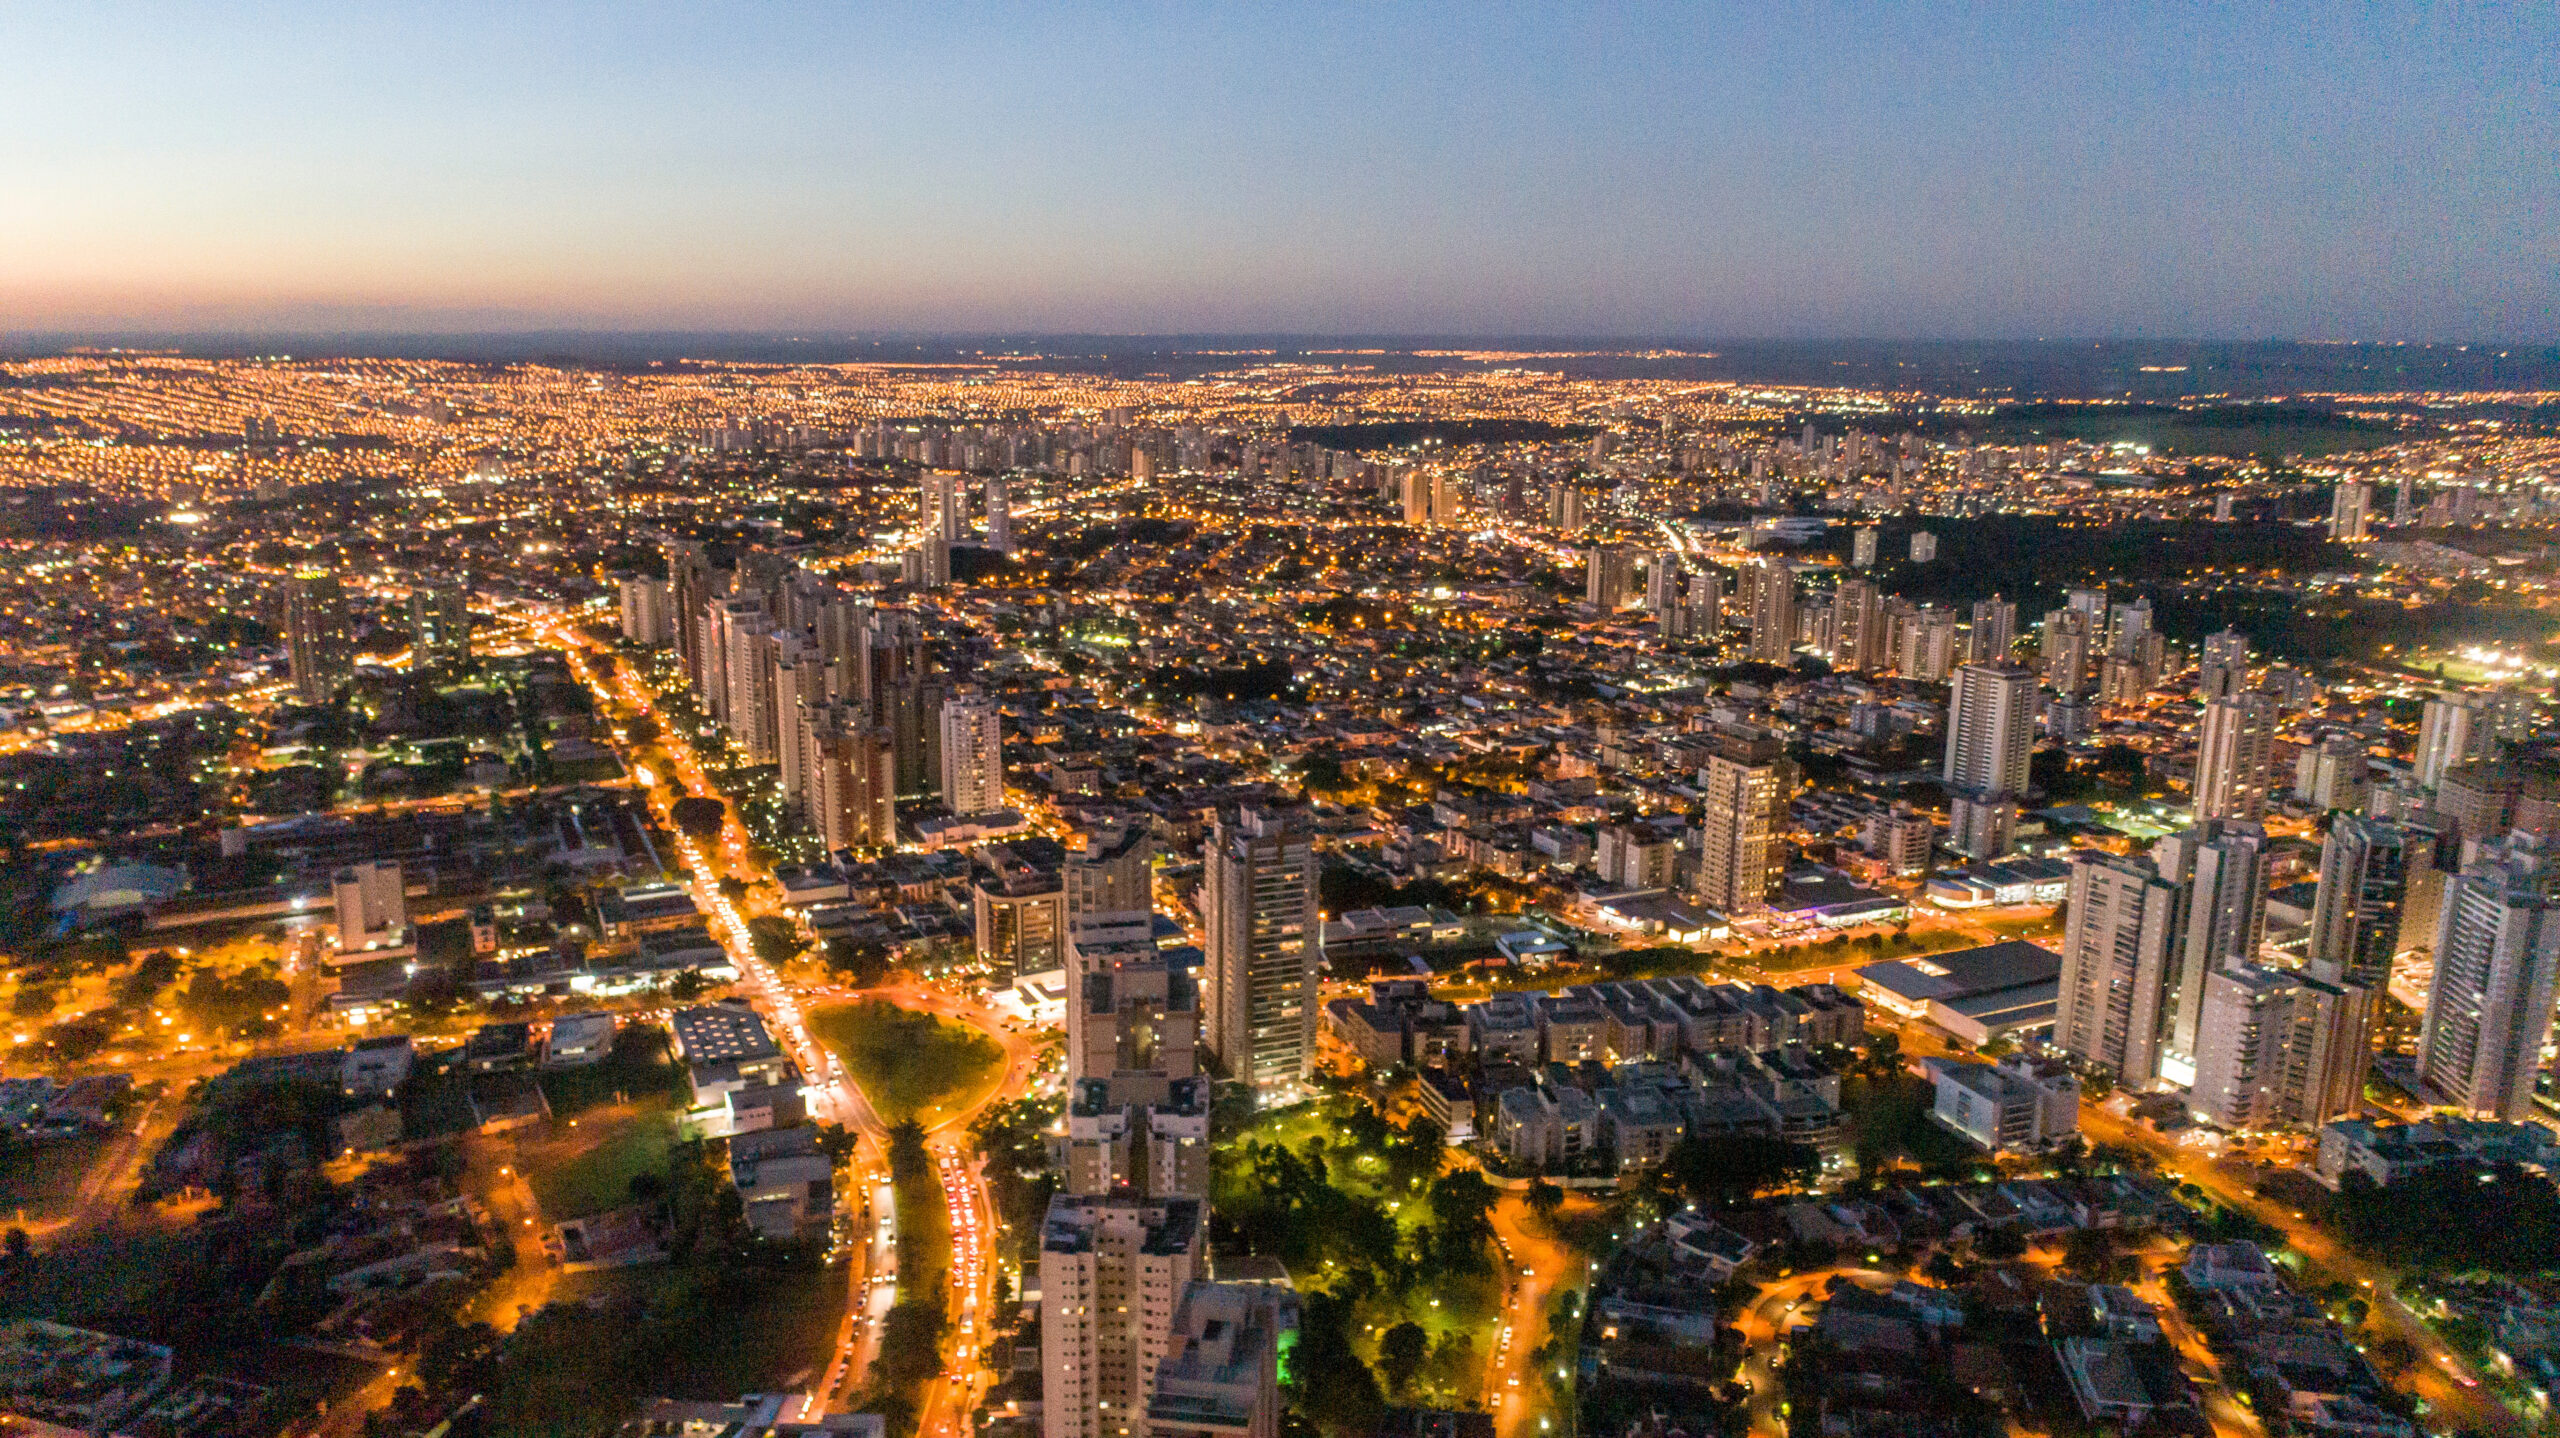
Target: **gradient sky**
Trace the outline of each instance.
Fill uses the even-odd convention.
[[[366,4],[145,6],[0,0],[0,327],[1220,331],[1721,336],[2378,338],[2551,341],[2560,323],[2560,5],[1933,7],[1343,5]]]

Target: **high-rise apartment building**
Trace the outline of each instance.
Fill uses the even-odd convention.
[[[2106,1070],[2128,1088],[2145,1089],[2159,1080],[2170,986],[2182,940],[2184,890],[2161,874],[2150,860],[2081,849],[2072,856],[2053,1044],[2081,1062]]]
[[[2192,1083],[2206,977],[2213,972],[2256,961],[2265,932],[2267,837],[2255,824],[2210,821],[2161,839],[2149,855],[2161,877],[2183,888],[2182,932],[2164,1008],[2162,1075],[2180,1083]]]
[[[2296,760],[2293,794],[2297,802],[2319,810],[2359,810],[2364,807],[2369,784],[2369,764],[2365,742],[2355,734],[2333,734],[2300,751]]]
[[[1996,793],[2021,794],[2027,789],[2034,736],[2036,697],[2036,675],[2022,666],[2004,663],[1972,663],[1958,668],[1952,681],[1942,778],[1949,787]]]
[[[2348,982],[2379,993],[2387,986],[2393,959],[2404,947],[2403,922],[2415,873],[2432,862],[2433,836],[2413,833],[2394,821],[2341,814],[2324,839],[2306,950],[2309,963],[2328,965]]]
[[[1245,806],[1217,812],[1203,852],[1204,873],[1200,896],[1206,941],[1210,1048],[1230,1077],[1250,1082],[1261,1096],[1291,1093],[1302,1083],[1313,1051],[1318,1008],[1316,977],[1320,924],[1316,903],[1316,868],[1311,827],[1303,813]]]
[[[1696,897],[1713,909],[1730,916],[1749,915],[1765,908],[1784,802],[1779,762],[1773,759],[1756,761],[1717,754],[1710,756],[1704,770],[1705,805],[1699,832],[1700,859]]]
[[[1016,549],[1016,542],[1013,535],[1007,487],[1003,476],[998,475],[987,478],[984,488],[984,499],[986,514],[986,546],[1002,553],[1010,554]]]
[[[703,545],[688,541],[669,541],[664,549],[668,570],[670,633],[689,681],[698,695],[708,693],[702,652],[703,611],[715,592],[713,576]]]
[[[2421,1080],[2447,1105],[2481,1117],[2517,1122],[2530,1115],[2541,1051],[2553,1018],[2555,969],[2560,967],[2560,910],[2554,904],[2555,867],[2539,836],[2520,835],[2481,847],[2460,875],[2446,883],[2437,930],[2435,970],[2420,1037],[2418,1070]]]
[[[2208,701],[2232,696],[2246,690],[2249,665],[2249,640],[2247,635],[2235,629],[2226,629],[2206,637],[2199,668],[2198,696]]]
[[[945,807],[957,816],[987,813],[1005,808],[1002,711],[992,698],[972,693],[945,699],[941,709],[941,790]]]
[[[2014,832],[2017,801],[2027,788],[2034,733],[2037,686],[2034,672],[2008,662],[1967,664],[1957,669],[1952,680],[1942,778],[1951,796],[1950,849],[1973,858],[1995,858],[2006,852]]]
[[[886,847],[895,843],[896,766],[893,739],[887,727],[871,723],[858,705],[831,705],[809,717],[806,756],[806,799],[811,825],[829,849]]]
[[[620,612],[622,633],[625,639],[633,643],[651,646],[664,646],[674,642],[672,598],[666,581],[652,576],[633,576],[622,581],[620,588]]]
[[[470,587],[467,581],[458,577],[413,586],[408,599],[413,658],[418,666],[434,671],[451,672],[469,663],[472,622],[469,610]]]
[[[1151,1200],[1132,1195],[1097,1196],[1061,1193],[1052,1199],[1043,1225],[1040,1256],[1042,1371],[1042,1432],[1045,1438],[1153,1438],[1147,1414],[1158,1369],[1170,1352],[1176,1308],[1203,1265],[1207,1205],[1196,1199]]]
[[[945,544],[961,543],[971,536],[968,509],[968,475],[954,471],[929,469],[922,475],[920,485],[920,508],[917,534],[920,541],[940,541]]]
[[[1635,557],[1633,552],[1621,546],[1608,545],[1594,547],[1586,551],[1586,603],[1605,612],[1612,612],[1625,606],[1634,587]]]
[[[1209,1087],[1198,1065],[1202,999],[1195,972],[1198,950],[1159,947],[1150,912],[1133,910],[1083,914],[1068,924],[1064,953],[1068,998],[1068,1097],[1064,1191],[1076,1194],[1132,1193],[1152,1199],[1207,1196],[1209,1179]]]
[[[2279,714],[2272,696],[2251,690],[2211,700],[2206,705],[2199,728],[2199,742],[2194,778],[2194,813],[2199,820],[2231,819],[2255,822],[2265,817]]]
[[[2017,635],[2017,605],[1996,595],[1989,599],[1977,601],[1971,606],[1967,652],[1968,660],[1977,663],[2004,663],[2008,661]]]
[[[1831,663],[1836,670],[1851,672],[1881,671],[1890,662],[1886,650],[1883,599],[1873,582],[1862,579],[1844,579],[1836,589],[1832,607]]]
[[[2470,759],[2494,756],[2496,749],[2496,719],[2484,695],[2475,691],[2456,691],[2433,694],[2424,704],[2417,750],[2413,762],[2414,779],[2423,787],[2436,788],[2447,770]]]
[[[2373,485],[2363,481],[2342,480],[2335,487],[2328,531],[2330,540],[2346,543],[2363,543],[2369,538],[2369,519]]]
[[[310,569],[294,574],[286,589],[285,635],[290,674],[297,701],[308,706],[329,703],[354,677],[354,640],[353,625],[338,578],[332,573]]]
[[[1070,921],[1082,914],[1153,910],[1152,869],[1155,847],[1153,837],[1142,827],[1101,829],[1084,836],[1081,848],[1069,848],[1062,871],[1067,913]]]
[[[2039,652],[2044,684],[2059,694],[2078,695],[2087,692],[2097,622],[2086,609],[2069,607],[2046,613],[2039,635]]]
[[[1796,599],[1793,569],[1787,560],[1778,556],[1763,556],[1756,561],[1756,582],[1752,592],[1750,658],[1756,662],[1786,665],[1792,662],[1796,637]]]
[[[712,608],[723,688],[713,711],[740,752],[752,763],[774,762],[778,756],[777,712],[773,684],[772,644],[773,622],[761,597],[743,594],[716,602]]]
[[[1852,567],[1862,570],[1872,568],[1877,561],[1879,544],[1879,530],[1877,526],[1870,524],[1856,527],[1852,532]]]
[[[2196,1076],[2188,1098],[2191,1110],[2204,1121],[2233,1132],[2295,1125],[2314,1129],[2358,1108],[2370,1055],[2369,995],[2366,990],[2250,963],[2208,974],[2203,991]]]
[[[1925,606],[1900,626],[1894,667],[1906,678],[1929,683],[1948,682],[1959,661],[1957,624],[1953,611]]]

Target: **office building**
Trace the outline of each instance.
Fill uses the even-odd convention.
[[[2252,690],[2207,701],[2199,727],[2199,741],[2194,780],[2194,813],[2199,821],[2223,819],[2255,822],[2265,817],[2279,714],[2272,696]]]
[[[2178,884],[2162,876],[2150,860],[2086,850],[2073,853],[2053,1044],[2075,1059],[2108,1072],[2126,1087],[2145,1090],[2159,1081],[2170,983],[2181,943],[2184,892]]]
[[[409,616],[414,664],[425,670],[450,673],[469,664],[472,623],[469,607],[470,590],[467,582],[457,578],[413,587],[409,596]]]
[[[1785,801],[1778,760],[1753,761],[1715,753],[1704,769],[1705,807],[1700,824],[1697,899],[1724,915],[1741,917],[1765,908]]]
[[[2368,991],[2250,963],[2210,973],[2203,988],[2196,1075],[2189,1098],[2190,1111],[2204,1121],[2232,1132],[2300,1125],[2315,1128],[2358,1107],[2370,1054]]]
[[[285,635],[290,674],[296,700],[309,706],[330,703],[354,678],[354,631],[340,583],[335,574],[319,571],[302,571],[291,577],[286,590]]]
[[[1316,865],[1311,827],[1302,813],[1247,807],[1217,812],[1204,848],[1200,903],[1207,942],[1208,1045],[1230,1078],[1248,1081],[1262,1097],[1294,1093],[1302,1082],[1312,1054],[1318,1010],[1316,980],[1320,926],[1316,904]]]
[[[2041,1150],[2078,1134],[2081,1085],[2066,1065],[2050,1060],[2040,1061],[2013,1053],[1995,1064],[1932,1056],[1923,1065],[1935,1088],[1932,1118],[1987,1151],[1996,1154]]]
[[[1171,1346],[1176,1307],[1203,1265],[1207,1206],[1197,1199],[1151,1200],[1132,1195],[1097,1196],[1060,1193],[1052,1199],[1043,1224],[1039,1262],[1043,1438],[1151,1438],[1146,1415],[1157,1373]]]
[[[2539,836],[2519,835],[2482,846],[2461,873],[2445,885],[2437,931],[2435,972],[2420,1036],[2419,1075],[2434,1097],[2469,1115],[2518,1122],[2531,1115],[2534,1084],[2553,1014],[2555,965],[2560,965],[2560,916],[2554,909],[2555,867]]]
[[[946,808],[956,816],[991,812],[1005,808],[1002,712],[992,698],[974,693],[954,696],[943,702],[940,717],[941,794]]]

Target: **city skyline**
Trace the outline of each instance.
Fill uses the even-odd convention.
[[[37,331],[830,329],[2017,338],[2066,335],[2548,341],[2554,305],[2551,85],[2531,57],[2553,51],[2550,16],[2386,10],[2310,18],[2083,13],[2048,18],[1707,14],[1624,6],[1563,16],[1462,16],[1431,10],[1057,16],[1011,9],[850,15],[794,6],[718,15],[483,9],[416,19],[317,12],[22,14],[0,24],[27,77],[0,106],[20,146],[14,205],[0,219],[0,326]]]

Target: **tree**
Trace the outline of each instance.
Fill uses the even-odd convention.
[[[1737,1134],[1712,1137],[1691,1137],[1674,1146],[1663,1166],[1664,1176],[1694,1199],[1730,1205],[1746,1201],[1762,1191],[1807,1183],[1819,1173],[1820,1154],[1810,1146],[1761,1135]]]
[[[1395,1325],[1382,1334],[1379,1343],[1379,1371],[1390,1394],[1402,1395],[1419,1372],[1428,1355],[1429,1340],[1427,1331],[1409,1320]]]
[[[1527,1206],[1542,1220],[1552,1221],[1564,1202],[1565,1195],[1561,1187],[1541,1177],[1532,1184],[1526,1195]]]
[[[670,808],[671,817],[677,828],[699,843],[707,845],[717,841],[726,821],[727,807],[721,799],[707,796],[687,796],[674,801]]]
[[[709,980],[698,967],[685,969],[670,982],[668,990],[670,998],[679,1002],[690,1002],[702,996],[709,988]]]
[[[2027,1248],[2025,1237],[2012,1227],[1994,1227],[1978,1234],[1974,1240],[1975,1251],[1982,1257],[1997,1261],[2009,1261],[2023,1256]]]
[[[1479,1271],[1483,1265],[1483,1248],[1494,1233],[1489,1216],[1498,1195],[1480,1172],[1466,1168],[1443,1176],[1431,1184],[1428,1194],[1439,1260],[1452,1271]]]

